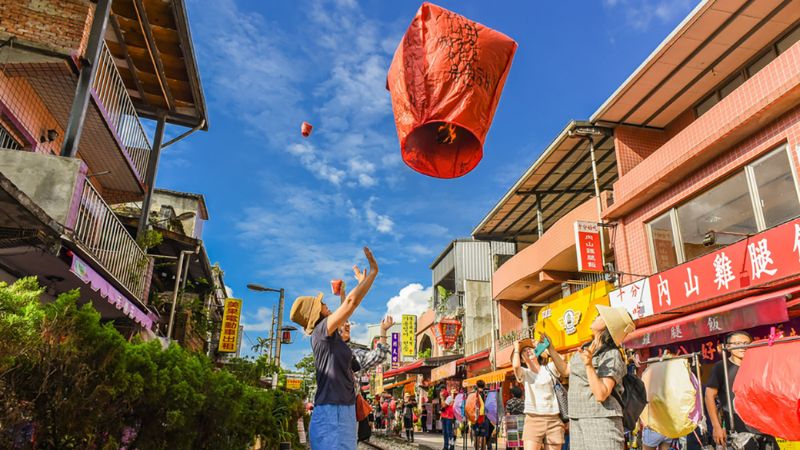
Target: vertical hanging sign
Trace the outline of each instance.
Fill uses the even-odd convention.
[[[239,332],[239,325],[242,301],[238,299],[229,298],[225,300],[222,326],[219,343],[218,351],[222,353],[235,353],[237,349],[238,336]]]
[[[600,235],[600,228],[596,222],[576,221],[574,226],[578,267],[578,272],[603,272],[603,259]]]
[[[413,357],[416,356],[416,335],[417,317],[414,315],[402,315],[402,356],[409,356]]]
[[[399,338],[399,333],[392,333],[392,342],[391,346],[392,362],[392,367],[398,367],[400,359]]]

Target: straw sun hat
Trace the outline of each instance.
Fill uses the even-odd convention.
[[[611,307],[603,305],[596,305],[597,309],[607,328],[613,340],[618,346],[622,346],[623,341],[627,335],[635,330],[635,325],[630,315],[626,309],[621,307]]]
[[[319,293],[316,297],[308,296],[302,296],[297,298],[293,303],[290,314],[290,319],[301,326],[307,334],[311,334],[315,326],[319,320],[321,314],[323,294]]]

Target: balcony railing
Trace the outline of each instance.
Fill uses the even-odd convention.
[[[144,177],[151,150],[151,146],[129,95],[115,64],[114,59],[108,47],[104,44],[102,50],[93,86],[95,92],[106,112],[107,119],[121,141],[139,175],[140,179]]]
[[[85,182],[83,190],[74,235],[76,240],[108,271],[126,288],[141,301],[143,297],[148,267],[148,258],[111,209],[89,182]]]

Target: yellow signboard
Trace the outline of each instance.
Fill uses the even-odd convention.
[[[592,336],[590,326],[598,314],[596,305],[609,305],[608,293],[615,288],[605,280],[591,285],[540,310],[536,326],[537,333],[543,331],[551,338],[556,349],[560,351],[566,349],[575,347],[590,340]]]
[[[222,326],[219,343],[218,351],[222,353],[235,353],[237,350],[237,346],[239,329],[239,325],[242,301],[238,299],[229,298],[225,300]]]
[[[417,318],[415,315],[402,315],[402,356],[416,356],[416,340]]]
[[[297,390],[301,389],[302,383],[302,379],[296,378],[287,378],[286,381],[286,389],[293,390]]]
[[[792,442],[777,438],[777,441],[781,450],[800,450],[800,442]]]

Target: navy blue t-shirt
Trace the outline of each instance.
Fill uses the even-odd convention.
[[[316,325],[311,335],[311,343],[315,361],[317,389],[315,397],[315,405],[327,404],[344,405],[355,405],[354,376],[351,369],[352,351],[341,338],[337,329],[331,336],[327,335],[327,318],[325,318]]]

